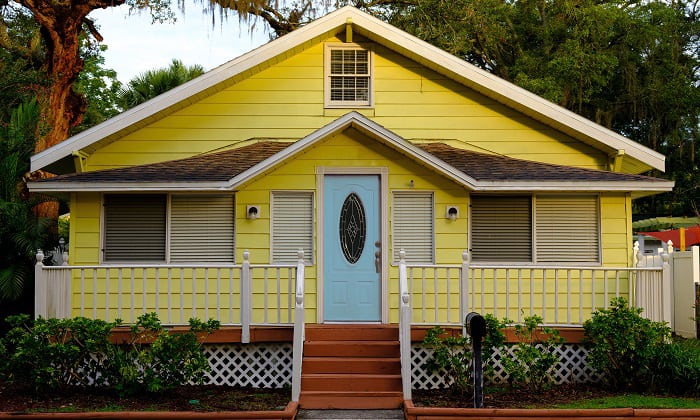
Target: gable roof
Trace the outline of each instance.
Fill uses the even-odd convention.
[[[105,191],[230,191],[281,164],[320,141],[352,128],[437,172],[472,191],[628,191],[643,193],[669,191],[674,182],[651,177],[541,163],[455,148],[442,143],[433,143],[416,146],[359,113],[350,112],[295,143],[263,141],[230,150],[166,162],[60,176],[29,183],[30,190],[39,192]]]
[[[312,22],[307,25],[224,64],[187,83],[85,131],[33,156],[31,160],[31,170],[59,168],[77,151],[86,150],[89,154],[105,143],[132,132],[157,119],[183,108],[204,97],[222,90],[235,82],[236,78],[250,74],[302,49],[310,43],[341,32],[351,23],[354,32],[383,45],[429,68],[570,136],[610,155],[624,154],[636,160],[637,173],[651,168],[665,170],[664,156],[640,144],[618,134],[462,60],[382,21],[352,7],[346,6]]]

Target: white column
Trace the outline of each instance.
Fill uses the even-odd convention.
[[[466,250],[462,252],[461,280],[460,285],[460,320],[462,324],[462,335],[466,337],[466,326],[464,322],[466,316],[471,310],[469,307],[469,282],[470,259],[471,257],[469,252]]]
[[[245,250],[243,254],[244,259],[241,270],[241,302],[240,307],[241,312],[240,316],[242,329],[241,338],[241,343],[250,343],[250,327],[252,316],[252,286],[251,271],[249,257],[249,251]]]
[[[39,317],[47,318],[47,281],[46,281],[43,262],[44,254],[42,250],[38,249],[36,254],[35,275],[35,306],[34,315],[35,319]]]
[[[293,361],[292,384],[292,401],[298,402],[300,397],[303,354],[305,335],[304,292],[305,275],[304,254],[303,250],[299,250],[296,272],[295,305],[295,310],[293,345]]]
[[[410,293],[408,289],[407,272],[405,257],[405,252],[402,248],[399,252],[399,285],[400,287],[399,300],[400,311],[399,326],[400,351],[402,386],[404,400],[412,400],[412,380],[411,357],[411,316]]]

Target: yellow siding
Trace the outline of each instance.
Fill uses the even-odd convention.
[[[243,251],[249,251],[251,264],[268,264],[270,260],[270,192],[276,190],[318,191],[316,167],[385,167],[388,171],[388,206],[391,215],[391,191],[407,191],[412,179],[415,191],[431,191],[434,195],[436,263],[452,265],[451,269],[440,269],[436,274],[415,272],[410,279],[414,306],[413,321],[419,323],[460,323],[459,267],[468,242],[468,193],[461,187],[443,178],[426,168],[352,129],[320,142],[241,188],[236,194],[236,262],[243,262]],[[544,314],[547,322],[568,323],[585,319],[615,293],[627,294],[626,273],[620,278],[608,277],[602,272],[562,272],[555,277],[551,271],[543,285],[541,270],[534,272],[531,280],[527,272],[488,271],[472,272],[468,285],[468,308],[517,320],[522,313],[517,309],[505,310],[506,305],[516,309],[517,291],[521,290],[522,312]],[[240,316],[237,312],[240,287],[237,279],[230,285],[225,274],[223,284],[215,284],[219,276],[199,272],[182,286],[176,281],[170,287],[172,296],[155,299],[155,273],[148,272],[144,304],[142,272],[135,275],[135,308],[158,312],[162,319],[217,316],[216,296],[207,290],[220,290],[225,298],[219,302],[220,308],[233,308],[234,315],[223,315],[232,322],[238,322]],[[604,266],[623,267],[628,265],[631,253],[628,228],[631,217],[629,195],[611,193],[600,195],[602,253]],[[74,264],[94,264],[98,261],[99,246],[100,194],[73,194],[73,225],[71,243]],[[103,289],[107,274],[103,271],[97,278],[97,284],[74,276],[74,315],[84,313],[130,320],[130,313],[119,312],[116,291],[121,290],[115,273],[110,274],[109,291],[94,292],[94,284]],[[293,293],[285,279],[278,290],[276,281],[264,283],[265,273],[257,272],[253,281],[253,323],[286,323],[294,321],[288,305]],[[311,265],[306,268],[306,306],[308,322],[316,322],[318,279],[316,268],[318,249],[306,256]],[[398,320],[398,275],[396,267],[391,265],[388,284],[389,322]],[[252,203],[260,205],[261,217],[255,221],[245,218],[245,206]],[[458,205],[461,217],[453,222],[444,217],[446,205]],[[194,313],[190,310],[193,294],[199,306],[208,306],[208,310]],[[172,315],[167,308],[179,308],[183,302],[185,310]],[[162,279],[158,285],[161,295],[169,289]],[[122,288],[131,288],[128,276],[122,280]],[[391,219],[387,235],[391,256]],[[574,309],[555,311],[555,307],[566,308],[566,302]],[[81,299],[87,309],[80,310]],[[132,303],[121,302],[124,309]],[[533,306],[529,304],[531,289]]]
[[[350,110],[324,109],[323,96],[323,43],[318,43],[246,78],[223,91],[212,95],[103,147],[87,159],[88,170],[101,169],[182,158],[224,147],[253,138],[299,139]],[[374,91],[375,107],[362,112],[382,125],[407,139],[416,141],[444,139],[467,148],[497,153],[519,158],[601,169],[606,169],[607,156],[589,147],[485,97],[379,45],[367,43],[374,51]]]
[[[350,110],[323,108],[323,44],[318,43],[225,89],[101,148],[87,159],[88,171],[183,158],[258,138],[295,140],[309,134]],[[374,44],[374,108],[359,111],[403,137],[416,143],[441,140],[454,146],[532,160],[605,170],[608,157],[596,150],[427,69],[383,47]],[[413,179],[413,190],[434,192],[436,263],[459,266],[468,242],[469,195],[466,190],[391,149],[351,129],[332,138],[326,139],[240,188],[236,193],[236,263],[242,263],[244,250],[250,252],[251,264],[267,264],[270,260],[270,192],[276,190],[318,191],[316,167],[384,167],[388,169],[388,209],[391,216],[391,191],[407,191]],[[163,294],[168,284],[155,281],[155,272],[135,273],[133,302],[119,302],[117,292],[131,286],[130,276],[117,281],[116,274],[103,270],[88,282],[73,274],[73,314],[132,320],[126,306],[158,312],[162,319],[221,317],[232,322],[239,322],[240,281],[234,275],[224,274],[225,281],[197,272],[180,286],[179,277],[169,287],[170,295],[156,299],[155,287]],[[568,277],[542,282],[542,273],[524,279],[513,273],[491,272],[469,282],[469,291],[486,293],[483,298],[470,297],[468,308],[516,319],[521,315],[516,309],[506,313],[502,307],[516,299],[511,291],[519,289],[529,297],[532,291],[534,309],[524,305],[523,311],[543,312],[548,322],[584,319],[605,302],[605,291],[627,293],[625,280],[604,278],[602,272],[579,279],[575,271]],[[417,277],[411,283],[415,307],[412,320],[419,323],[461,322],[458,268],[438,272],[433,279]],[[613,267],[628,266],[631,255],[631,201],[628,195],[613,193],[600,195],[602,266]],[[71,196],[72,219],[70,249],[72,265],[99,263],[101,196],[96,193],[76,193]],[[253,323],[292,322],[289,306],[291,290],[272,283],[265,289],[262,273],[257,273],[253,283]],[[305,258],[312,263],[306,269],[306,321],[316,323],[318,249]],[[398,322],[398,273],[395,264],[389,267],[388,291],[389,322]],[[261,217],[256,220],[245,219],[246,204],[261,205]],[[461,217],[453,222],[444,217],[446,205],[458,205]],[[570,302],[575,314],[554,311],[555,302]],[[391,219],[385,236],[392,256]],[[192,300],[209,309],[192,313]],[[224,298],[210,294],[215,283]],[[315,220],[318,220],[318,196],[315,196]],[[221,315],[221,308],[233,308],[230,314]],[[174,315],[171,308],[185,307]]]

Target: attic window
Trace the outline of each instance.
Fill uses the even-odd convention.
[[[355,44],[343,44],[339,45],[327,45],[326,49],[325,82],[326,107],[367,107],[372,105],[372,90],[371,59],[370,51]]]

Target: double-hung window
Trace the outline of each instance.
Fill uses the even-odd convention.
[[[234,200],[232,195],[182,195],[152,194],[109,194],[104,196],[104,218],[103,261],[108,262],[139,261],[158,262],[196,263],[201,262],[230,263],[234,261]]]
[[[473,262],[505,262],[546,264],[585,263],[600,263],[600,214],[598,197],[594,195],[564,195],[500,196],[474,195],[471,199],[471,246]]]
[[[372,74],[371,52],[355,44],[330,44],[326,46],[325,57],[325,103],[327,107],[368,107],[372,105]]]

